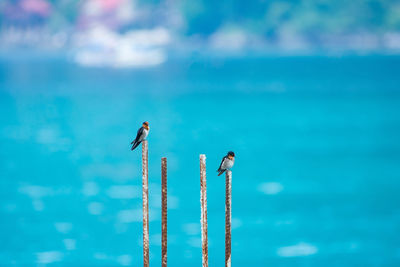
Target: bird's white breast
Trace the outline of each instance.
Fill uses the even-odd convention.
[[[226,158],[223,163],[222,165],[222,169],[230,169],[232,168],[234,164],[234,160],[229,160],[231,159]]]
[[[144,129],[143,131],[142,140],[146,139],[148,135],[149,131],[150,130]]]

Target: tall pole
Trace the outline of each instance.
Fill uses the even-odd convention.
[[[232,173],[229,169],[226,172],[226,190],[225,211],[225,267],[231,267],[231,216],[232,218],[231,211],[231,193],[232,189],[231,185],[232,179]]]
[[[208,251],[207,218],[207,202],[206,181],[206,157],[203,153],[200,156],[200,175],[201,195],[200,199],[201,205],[201,223],[202,245],[202,261],[203,267],[208,267]]]
[[[143,193],[142,191],[143,205],[143,259],[144,267],[149,267],[149,222],[148,199],[148,142],[149,141],[145,140],[142,143],[142,185]]]
[[[161,159],[162,163],[162,214],[162,267],[167,267],[167,159],[164,157]]]

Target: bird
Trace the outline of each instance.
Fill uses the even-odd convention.
[[[233,167],[235,159],[235,154],[233,151],[229,151],[226,156],[223,157],[219,168],[218,168],[217,172],[219,172],[218,176],[222,175],[226,170],[229,170]]]
[[[142,127],[140,127],[137,133],[137,135],[135,139],[131,142],[132,145],[131,150],[133,150],[144,140],[145,140],[148,135],[150,129],[149,124],[146,120],[144,123],[143,121]]]

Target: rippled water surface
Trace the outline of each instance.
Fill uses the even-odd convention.
[[[236,58],[232,59],[201,57],[186,59],[171,59],[162,66],[146,69],[116,69],[82,68],[57,57],[30,57],[2,56],[0,63],[0,259],[1,265],[33,265],[50,263],[60,266],[142,266],[141,150],[130,151],[130,143],[142,121],[149,120],[151,129],[149,139],[150,225],[150,259],[152,265],[161,265],[160,157],[168,157],[168,259],[170,266],[199,266],[201,262],[199,153],[205,153],[207,157],[209,243],[209,261],[211,266],[224,266],[224,178],[215,176],[219,161],[228,150],[234,150],[237,156],[233,172],[232,265],[241,266],[400,266],[400,260],[400,138],[400,57],[383,56]]]

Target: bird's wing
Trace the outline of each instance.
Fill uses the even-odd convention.
[[[220,172],[221,170],[221,168],[224,162],[227,157],[228,156],[224,156],[222,159],[222,160],[219,167],[217,171]]]
[[[135,142],[137,142],[138,141],[140,137],[143,133],[144,128],[142,127],[140,128],[139,129],[137,133],[137,135],[134,141]]]

